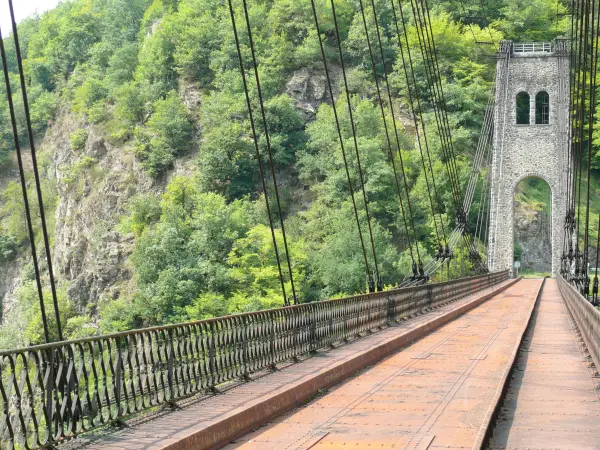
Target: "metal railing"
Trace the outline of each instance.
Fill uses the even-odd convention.
[[[544,52],[551,52],[553,51],[552,47],[552,43],[548,42],[529,42],[525,43],[513,43],[513,53],[523,53]]]
[[[580,331],[588,349],[597,368],[600,368],[600,312],[586,299],[576,289],[560,275],[558,277],[558,284],[561,294],[567,305]]]
[[[3,413],[0,423],[1,448],[33,448],[53,445],[81,433],[118,420],[122,417],[214,388],[223,383],[247,377],[251,373],[272,367],[276,364],[378,328],[421,311],[453,301],[506,280],[509,272],[501,272],[442,283],[382,292],[188,323],[143,329],[4,352],[0,353],[0,403]]]

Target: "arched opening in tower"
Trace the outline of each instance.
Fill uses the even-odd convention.
[[[521,275],[550,275],[552,270],[552,213],[551,190],[547,182],[540,178],[534,177],[527,177],[519,182],[515,189],[514,196],[514,262],[518,261],[520,266],[519,271]]]

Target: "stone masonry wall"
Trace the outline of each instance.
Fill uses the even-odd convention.
[[[491,271],[508,269],[513,265],[514,239],[514,212],[513,199],[516,186],[523,179],[530,176],[540,177],[550,185],[552,200],[552,271],[554,276],[560,268],[560,256],[562,251],[566,177],[567,131],[568,104],[565,92],[568,92],[568,56],[565,52],[541,53],[513,53],[507,44],[504,56],[498,60],[492,171],[490,238],[488,264]],[[535,124],[535,97],[539,91],[547,91],[550,101],[550,116],[548,125]],[[530,97],[530,125],[516,125],[516,96],[521,92],[527,92]]]

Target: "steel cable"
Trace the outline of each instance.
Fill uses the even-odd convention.
[[[592,3],[591,8],[591,32],[590,49],[589,53],[591,58],[589,96],[589,108],[587,149],[588,156],[587,165],[587,183],[586,206],[586,219],[584,241],[584,267],[586,271],[587,286],[585,294],[589,295],[589,275],[588,271],[589,253],[589,233],[590,211],[590,186],[592,146],[595,112],[596,90],[596,83],[598,59],[598,44],[600,21],[600,12],[596,15],[596,9]]]
[[[4,42],[0,29],[0,52],[8,102],[10,119],[17,158],[23,200],[29,241],[32,255],[37,292],[39,300],[44,336],[46,343],[50,342],[49,330],[44,301],[43,291],[35,241],[35,236],[32,222],[22,157],[22,152],[20,144],[12,94],[11,85]]]
[[[391,0],[399,46],[400,49],[404,75],[407,87],[408,98],[414,123],[418,146],[424,173],[430,206],[434,223],[436,235],[439,247],[442,242],[438,229],[434,203],[432,199],[427,171],[419,129],[421,129],[422,133],[423,143],[428,152],[428,142],[426,128],[422,113],[421,102],[418,91],[411,52],[406,31],[406,22],[401,3],[399,3],[398,8],[403,26],[403,32],[406,48],[406,55],[408,59],[408,66],[407,64],[401,39],[401,35],[398,23],[393,0]],[[415,91],[413,95],[411,89],[411,79]],[[414,100],[416,100],[417,106],[415,109]],[[421,127],[418,126],[420,121]]]
[[[376,65],[372,49],[362,0],[359,0],[360,8],[367,42],[376,89],[378,102],[380,107],[390,159],[394,175],[394,179],[396,187],[405,229],[407,235],[412,262],[414,267],[415,261],[413,254],[408,225],[405,215],[405,211],[402,198],[400,186],[392,149],[392,145],[388,128],[384,105],[380,90]],[[401,152],[400,143],[391,92],[387,75],[384,76],[391,115],[397,148],[400,155],[400,161],[403,177],[405,177],[404,165],[401,156]],[[371,0],[371,3],[375,25],[383,72],[385,74],[386,63],[384,53],[374,0]],[[415,242],[417,254],[419,252],[418,245],[418,241],[415,233]],[[411,214],[411,219],[413,223],[413,233],[414,231],[414,219]],[[407,190],[407,201],[410,202],[409,194]],[[418,255],[418,260],[420,263],[420,255]]]
[[[37,197],[46,259],[49,279],[59,341],[63,341],[63,335],[54,274],[50,246],[50,241],[48,233],[42,192],[37,160],[37,155],[32,126],[24,71],[18,31],[14,13],[13,0],[8,0],[17,60],[23,102],[29,143]]]
[[[330,73],[325,52],[316,9],[315,1],[311,0],[311,4],[315,23],[315,28],[317,32],[321,54],[327,81],[328,90],[330,97],[341,151],[350,194],[360,242],[367,276],[371,283],[372,277],[366,251],[366,247],[364,241],[362,229],[360,222],[351,175],[349,169],[345,147],[335,100],[334,93],[331,81]]]
[[[278,247],[268,193],[259,145],[253,112],[241,49],[233,6],[232,0],[228,0],[229,11],[231,16],[232,26],[237,52],[241,76],[243,83],[245,96],[253,138],[256,156],[260,174],[270,228],[271,234],[278,270],[284,303],[287,307],[290,304],[286,294],[285,284]],[[288,262],[288,268],[290,272],[290,277],[293,281],[291,270],[291,266]],[[254,52],[252,49],[254,66],[256,71],[256,61],[254,57]],[[265,119],[263,119],[264,126],[266,131],[267,124]],[[283,219],[281,215],[281,211],[279,208],[280,217],[283,226]],[[294,290],[294,301],[297,302]],[[274,177],[273,181],[276,187],[276,180]],[[248,23],[248,29],[250,37],[250,28]],[[277,195],[278,207],[279,207],[279,200]],[[251,36],[249,41],[252,43]],[[262,105],[262,96],[260,101]],[[286,245],[286,253],[288,253]]]
[[[376,280],[378,289],[381,288],[380,283],[380,276],[371,223],[368,201],[366,193],[363,173],[358,145],[355,123],[352,110],[351,98],[348,86],[342,47],[334,0],[330,0],[331,6],[338,51],[339,54],[345,93],[352,132],[355,154],[357,160],[357,164],[367,221],[375,269]]]

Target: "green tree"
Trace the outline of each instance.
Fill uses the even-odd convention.
[[[171,167],[176,157],[185,154],[192,146],[193,127],[189,120],[186,108],[181,102],[178,95],[175,91],[171,91],[166,98],[155,101],[153,105],[154,113],[148,121],[146,125],[137,127],[135,131],[135,152],[151,175],[158,176]]]

